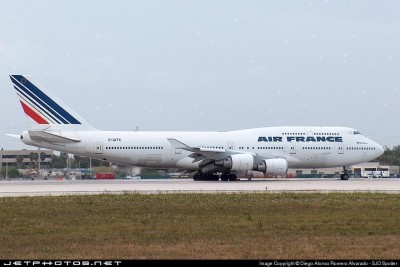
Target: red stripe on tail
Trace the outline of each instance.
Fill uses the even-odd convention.
[[[50,124],[44,119],[28,106],[24,103],[21,100],[20,102],[21,104],[25,113],[29,116],[39,124]]]

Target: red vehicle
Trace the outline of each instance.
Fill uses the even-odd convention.
[[[96,179],[115,179],[115,173],[96,173]]]

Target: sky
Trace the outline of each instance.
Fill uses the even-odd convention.
[[[389,148],[400,144],[400,1],[393,0],[313,1],[292,0],[268,1],[156,0],[152,1],[58,0],[12,1],[0,0],[0,147],[6,149],[31,148],[4,134],[19,134],[29,126],[10,81],[9,74],[31,74],[36,83],[61,99],[96,128],[107,130],[171,131],[225,131],[260,127],[301,125],[314,126],[342,126],[355,128],[368,137]]]

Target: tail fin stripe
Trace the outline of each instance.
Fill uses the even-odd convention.
[[[54,115],[60,121],[64,123],[68,123],[68,121],[64,119],[61,115],[57,114],[53,109],[43,101],[35,95],[29,90],[21,84],[13,81],[14,85],[20,90],[17,90],[25,96],[25,97],[30,99],[32,103],[33,104],[38,107],[40,106],[45,109],[50,113]]]
[[[34,110],[48,121],[54,124],[61,124],[60,121],[59,121],[49,114],[39,106],[37,105],[33,105],[30,100],[24,97],[24,96],[17,92],[17,94],[22,102],[31,109]],[[24,110],[25,112],[25,109]]]
[[[34,85],[28,80],[21,75],[13,75],[12,77],[26,88],[40,99],[61,116],[66,119],[68,123],[73,124],[82,124],[60,106]]]
[[[18,87],[14,86],[14,88],[18,91],[17,94],[20,98],[20,99],[24,100],[25,104],[29,105],[31,108],[32,109],[36,109],[36,111],[40,113],[48,119],[54,123],[61,124],[60,120],[59,120],[55,118],[41,106],[23,92]]]
[[[28,106],[24,103],[25,102],[20,101],[23,108],[24,112],[39,124],[50,124],[44,119]]]

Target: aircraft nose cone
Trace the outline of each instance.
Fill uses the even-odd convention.
[[[377,144],[376,145],[377,152],[378,156],[377,154],[378,158],[380,156],[384,153],[384,149],[381,145]]]

